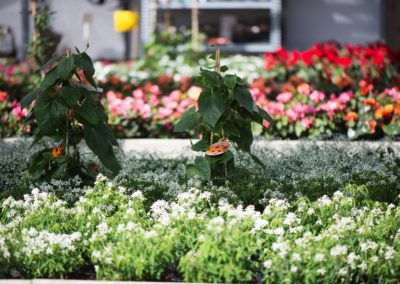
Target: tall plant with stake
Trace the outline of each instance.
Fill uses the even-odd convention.
[[[89,181],[93,180],[99,165],[92,163],[84,163],[81,158],[78,145],[83,138],[89,147],[111,173],[117,173],[121,168],[115,156],[113,146],[119,146],[108,124],[108,117],[99,99],[101,92],[96,86],[93,76],[95,72],[92,61],[86,52],[81,52],[77,49],[75,55],[68,49],[65,55],[52,57],[42,68],[48,70],[39,86],[21,102],[22,107],[26,107],[35,101],[34,106],[27,119],[31,121],[35,120],[37,124],[32,145],[37,143],[46,137],[52,138],[53,147],[48,147],[43,142],[43,147],[33,155],[30,163],[29,170],[34,179],[66,178],[78,175]]]
[[[193,106],[186,111],[175,126],[174,131],[176,132],[193,131],[201,136],[201,140],[192,146],[193,150],[205,153],[205,155],[196,157],[194,164],[188,165],[187,172],[189,176],[200,175],[203,179],[208,180],[214,177],[226,177],[235,176],[237,173],[234,168],[234,153],[230,150],[232,145],[237,150],[241,150],[250,154],[254,161],[261,165],[263,165],[256,155],[251,154],[251,146],[253,142],[253,136],[251,127],[252,121],[263,125],[264,120],[272,122],[271,116],[265,111],[256,105],[244,82],[240,77],[230,74],[222,74],[228,70],[228,66],[220,66],[220,53],[217,49],[215,57],[215,64],[214,71],[206,69],[201,69],[200,75],[197,79],[197,82],[203,89],[198,99],[198,110]]]

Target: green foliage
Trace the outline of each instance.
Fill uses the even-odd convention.
[[[45,0],[36,0],[37,9],[33,19],[34,29],[34,36],[30,39],[28,47],[28,53],[35,59],[38,64],[42,64],[48,60],[51,55],[54,51],[60,39],[59,36],[50,31],[51,23],[53,20],[53,16],[55,13],[51,10],[49,6]]]
[[[52,138],[54,144],[52,148],[44,146],[33,155],[28,169],[34,179],[65,178],[78,175],[87,181],[93,180],[96,174],[95,169],[89,165],[85,165],[81,160],[78,145],[83,138],[89,148],[96,154],[105,167],[116,174],[121,168],[114,154],[113,146],[117,146],[117,142],[107,124],[108,118],[99,100],[99,95],[92,77],[94,73],[92,61],[86,52],[72,54],[68,52],[66,56],[53,58],[46,66],[53,66],[45,75],[39,87],[24,99],[21,104],[25,107],[35,100],[30,119],[35,118],[37,125],[35,132],[34,145],[46,137]],[[80,83],[83,79],[90,83],[91,87]],[[84,75],[84,79],[77,73],[81,70]]]
[[[251,124],[253,122],[263,125],[264,120],[271,121],[270,115],[256,105],[251,94],[240,77],[230,74],[222,75],[218,72],[202,68],[199,76],[197,82],[203,89],[198,99],[198,111],[193,107],[186,111],[176,125],[174,129],[175,132],[180,132],[193,130],[197,133],[202,135],[202,140],[191,147],[195,151],[206,152],[207,148],[214,141],[227,138],[233,145],[235,149],[247,152],[259,163],[261,163],[257,157],[251,154],[251,147],[253,140],[253,136]],[[228,173],[227,162],[231,166],[229,171],[232,176],[233,173],[233,162],[234,154],[230,151],[215,157],[208,156],[196,159],[195,164],[188,167],[188,176],[198,175],[204,179],[208,180],[221,174],[217,173],[222,166],[224,169],[221,175],[227,177]],[[229,67],[223,66],[220,71],[226,72]]]
[[[35,189],[22,200],[9,198],[0,202],[0,277],[8,277],[15,269],[25,278],[73,278],[72,272],[85,272],[85,277],[106,280],[131,280],[217,283],[397,283],[400,276],[400,243],[398,237],[400,210],[398,203],[372,202],[365,186],[348,185],[345,189],[312,201],[305,197],[297,198],[293,201],[276,198],[270,199],[260,212],[252,206],[234,205],[223,200],[213,201],[214,194],[193,188],[176,196],[171,201],[159,200],[152,203],[149,210],[145,208],[146,194],[133,188],[124,188],[99,175],[93,186],[87,188],[80,200],[70,206],[53,195]],[[96,269],[88,273],[83,261]]]

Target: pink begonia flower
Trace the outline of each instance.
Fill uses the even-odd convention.
[[[152,85],[150,89],[151,94],[153,94],[159,96],[157,95],[161,95],[161,91],[158,85]]]
[[[263,126],[266,128],[269,128],[270,127],[270,123],[268,121],[264,120],[263,122]]]
[[[151,108],[149,104],[144,104],[140,109],[140,113],[142,117],[146,119],[150,117],[151,112]]]
[[[8,97],[8,93],[3,91],[0,91],[0,103],[6,101]]]
[[[197,86],[191,86],[187,92],[189,98],[195,101],[197,101],[199,96],[202,91],[202,88]]]
[[[323,101],[324,101],[325,97],[325,94],[322,92],[315,90],[309,94],[309,98],[313,101],[317,103],[319,103]]]
[[[173,100],[178,101],[181,99],[182,93],[180,90],[176,90],[172,91],[169,95],[169,98],[170,96]]]
[[[400,100],[400,93],[397,87],[394,87],[390,89],[388,88],[387,87],[384,91],[385,93],[386,94],[393,97],[396,100]]]
[[[111,101],[112,100],[113,100],[117,98],[116,94],[112,91],[108,91],[106,94],[106,98]]]
[[[289,109],[286,111],[286,115],[288,116],[290,122],[293,122],[300,118],[300,117],[299,113],[295,112],[293,109]]]
[[[339,103],[343,104],[347,104],[354,96],[353,92],[351,91],[347,91],[349,92],[344,92],[340,94],[337,100]]]
[[[318,106],[317,110],[322,110],[327,112],[330,116],[334,115],[335,111],[339,109],[339,103],[336,101],[331,100],[326,103],[319,106]]]
[[[268,112],[272,115],[283,115],[284,113],[284,105],[282,103],[276,102],[268,102],[267,107],[266,107]]]
[[[135,89],[133,92],[132,91],[134,97],[137,99],[144,99],[145,97],[145,95],[142,89],[140,88]]]
[[[173,110],[168,108],[162,107],[161,106],[158,110],[158,114],[160,117],[161,118],[166,118],[172,115],[173,111]]]
[[[172,109],[174,109],[178,107],[178,103],[175,101],[170,101],[172,102],[168,102],[166,105],[165,103],[165,107]]]
[[[26,117],[28,113],[27,109],[26,108],[22,109],[21,110],[21,106],[17,101],[13,101],[12,104],[13,109],[12,109],[11,113],[19,120],[20,120]]]
[[[306,108],[305,110],[305,106],[304,104],[300,102],[296,102],[292,107],[293,111],[295,111],[300,117],[304,116],[305,112]]]
[[[8,76],[12,76],[14,73],[14,67],[13,66],[9,66],[6,71],[6,75]]]
[[[282,92],[284,93],[280,93],[276,98],[277,101],[284,104],[288,103],[292,98],[293,97],[292,93],[288,92]]]
[[[149,99],[150,104],[153,106],[157,106],[159,104],[159,100],[156,95],[151,95]]]
[[[308,129],[312,126],[314,122],[314,118],[311,118],[305,117],[301,119],[301,122],[303,126],[307,129]]]

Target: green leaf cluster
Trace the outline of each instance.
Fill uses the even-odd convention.
[[[264,120],[272,122],[271,116],[265,111],[256,105],[253,98],[242,79],[236,75],[228,74],[221,74],[218,72],[202,68],[199,76],[196,81],[203,89],[198,99],[198,110],[194,107],[187,110],[175,126],[174,131],[181,132],[194,130],[196,134],[201,134],[202,140],[193,145],[192,149],[195,151],[205,152],[210,144],[217,141],[221,138],[228,138],[236,149],[250,153],[253,140],[252,127],[253,122],[263,125]],[[198,157],[193,165],[188,168],[188,175],[198,175],[207,180],[213,176],[212,172],[213,164],[218,169],[222,163],[226,168],[226,163],[234,159],[234,155],[230,151],[216,157]],[[251,155],[257,163],[261,163],[259,159],[253,155]],[[226,72],[228,67],[222,66],[221,71]]]
[[[93,78],[95,72],[92,61],[86,52],[81,52],[76,48],[77,53],[63,56],[55,56],[41,68],[48,70],[40,84],[34,91],[23,99],[21,103],[22,107],[26,107],[35,101],[34,107],[28,117],[29,120],[35,119],[37,126],[35,132],[34,144],[40,141],[45,137],[51,137],[56,147],[62,147],[62,155],[54,156],[49,148],[45,147],[32,157],[30,171],[36,178],[46,177],[59,178],[77,174],[93,178],[95,174],[91,168],[84,165],[80,158],[78,144],[83,140],[108,170],[116,174],[121,168],[115,156],[113,146],[119,146],[108,125],[108,117],[100,101],[99,91]]]

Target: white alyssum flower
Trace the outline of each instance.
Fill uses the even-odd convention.
[[[272,260],[267,260],[263,262],[263,266],[267,269],[270,269],[272,266]]]
[[[330,249],[330,255],[336,257],[342,255],[347,254],[347,247],[342,245],[338,245]]]

